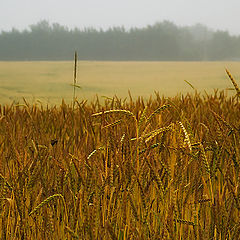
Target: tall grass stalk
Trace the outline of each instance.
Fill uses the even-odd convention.
[[[76,92],[77,76],[77,61],[78,57],[77,55],[77,51],[75,51],[74,56],[74,67],[73,82],[73,109],[74,109],[76,98]]]

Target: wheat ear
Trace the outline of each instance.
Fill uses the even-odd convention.
[[[189,135],[186,129],[182,123],[183,122],[178,121],[180,122],[178,122],[180,126],[183,131],[185,138],[184,143],[188,143],[187,144],[189,148],[190,152],[192,152],[192,146]]]
[[[55,194],[49,197],[43,201],[29,213],[29,217],[30,216],[36,212],[40,209],[45,205],[47,204],[56,198],[61,198],[63,201],[65,206],[65,202],[63,196],[60,194]]]
[[[235,80],[231,74],[227,69],[225,69],[227,74],[234,86],[238,96],[240,96],[240,90]]]

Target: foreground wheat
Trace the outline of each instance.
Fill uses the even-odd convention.
[[[116,98],[108,100],[102,106],[98,101],[89,103],[76,101],[74,107],[64,104],[58,107],[44,109],[33,105],[0,106],[0,212],[1,216],[0,227],[1,239],[170,239],[240,239],[239,169],[240,163],[239,155],[240,149],[240,110],[238,97],[227,98],[223,93],[217,93],[202,97],[198,94],[166,99],[157,95],[156,98],[144,101],[140,98],[135,101],[124,102]]]

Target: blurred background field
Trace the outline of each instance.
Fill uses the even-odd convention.
[[[111,97],[115,95],[121,98],[128,97],[128,89],[133,97],[142,96],[147,98],[156,91],[161,95],[168,96],[173,96],[177,94],[183,94],[194,91],[184,80],[190,82],[198,91],[211,93],[216,89],[223,90],[232,87],[230,81],[226,78],[225,67],[230,70],[237,81],[240,77],[238,75],[240,67],[240,62],[112,62],[90,61],[79,61],[77,69],[77,83],[82,89],[76,88],[76,95],[79,100],[84,99],[92,100],[97,94],[100,98],[103,96]],[[54,62],[26,62],[0,62],[0,104],[9,104],[13,102],[21,102],[24,97],[29,103],[35,103],[39,101],[44,104],[60,104],[63,98],[67,102],[72,102],[73,90],[72,84],[73,80],[73,62],[69,61],[65,62],[58,61]]]

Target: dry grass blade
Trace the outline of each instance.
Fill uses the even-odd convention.
[[[71,237],[74,239],[80,239],[80,238],[70,227],[66,226],[65,227],[66,231],[70,233]]]
[[[76,88],[82,89],[83,88],[79,85],[75,84],[69,84],[72,86]]]
[[[196,90],[194,86],[189,82],[187,80],[183,80],[193,89]]]

